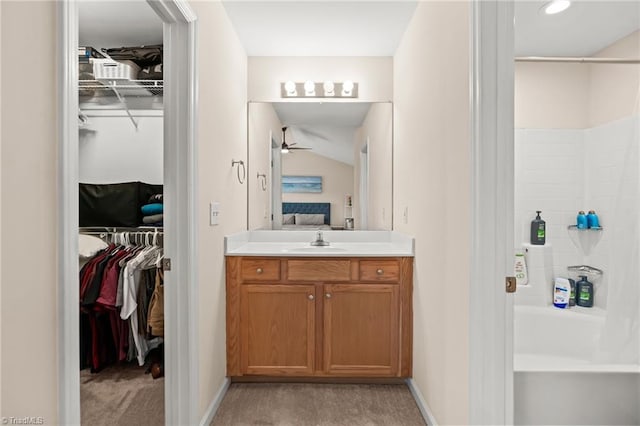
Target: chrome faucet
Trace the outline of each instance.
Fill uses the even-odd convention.
[[[326,241],[324,241],[323,237],[323,233],[322,231],[318,231],[316,236],[316,240],[311,242],[311,246],[328,246],[330,243]]]

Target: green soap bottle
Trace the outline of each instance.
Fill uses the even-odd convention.
[[[594,301],[594,288],[593,283],[589,282],[586,276],[580,276],[581,280],[576,283],[576,305],[583,307],[593,307]]]
[[[531,223],[531,228],[530,241],[532,245],[544,245],[546,238],[546,223],[542,219],[540,215],[541,211],[537,211],[537,215],[535,219]]]

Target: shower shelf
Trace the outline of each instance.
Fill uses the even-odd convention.
[[[584,255],[589,255],[591,251],[599,242],[602,236],[604,230],[602,227],[594,228],[585,228],[583,229],[579,228],[575,225],[570,225],[567,229],[572,242],[577,248],[581,249]]]
[[[575,265],[577,266],[571,266],[567,267],[568,271],[580,274],[584,274],[592,276],[601,276],[603,275],[603,271],[597,268],[592,267],[587,265]]]

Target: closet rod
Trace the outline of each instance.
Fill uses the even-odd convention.
[[[640,59],[624,58],[609,58],[587,57],[550,57],[529,56],[525,57],[516,57],[515,62],[531,62],[554,63],[559,62],[570,63],[582,63],[605,64],[640,64]]]
[[[117,114],[92,114],[86,110],[81,113],[86,117],[101,118],[129,118],[129,115],[125,113]],[[132,113],[131,115],[136,118],[163,118],[163,115],[149,114],[140,114]]]
[[[100,232],[116,233],[123,232],[163,232],[163,227],[144,226],[138,227],[112,227],[107,226],[103,227],[79,227],[79,233]]]

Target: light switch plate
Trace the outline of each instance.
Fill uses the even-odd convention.
[[[210,226],[214,226],[219,224],[220,208],[220,203],[218,202],[211,202],[210,205]]]

